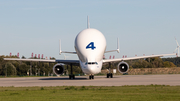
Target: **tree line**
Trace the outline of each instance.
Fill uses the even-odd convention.
[[[5,61],[4,58],[19,58],[16,55],[14,56],[0,56],[0,76],[28,76],[26,75],[32,76],[30,75],[35,76],[35,75],[40,76],[47,76],[54,75],[53,72],[53,67],[56,63],[39,62],[35,62],[19,61]],[[82,74],[82,72],[81,68],[77,66],[73,66],[73,74]],[[70,66],[64,65],[65,69],[65,74],[66,74],[70,73]],[[37,59],[37,57],[32,57],[34,58],[30,58],[33,59]],[[26,57],[22,56],[23,59],[26,59]],[[55,59],[53,56],[51,59]]]
[[[177,57],[173,58],[162,58],[163,61],[169,61],[173,63],[178,67],[180,67],[180,57]]]
[[[47,76],[52,74],[53,72],[52,68],[56,63],[37,62],[33,62],[15,61],[6,61],[2,58],[19,58],[16,56],[0,56],[0,76],[25,76],[30,75]],[[175,67],[180,67],[180,57],[172,58],[160,58],[156,57],[156,58],[132,60],[128,61],[125,61],[129,64],[130,68],[158,68]],[[84,74],[79,66],[73,66],[73,74]],[[69,74],[70,72],[70,66],[64,65],[65,69],[65,74]],[[110,64],[111,68],[117,68],[117,66],[119,62],[114,62]],[[109,68],[109,64],[104,64],[103,67],[103,69],[107,69]],[[25,58],[24,55],[22,58],[26,59]],[[52,58],[50,59],[54,59],[56,58]]]
[[[143,59],[132,60],[124,61],[128,63],[130,68],[165,68],[176,67],[180,67],[180,57],[172,58],[162,58],[157,57],[153,58],[149,58]],[[115,69],[119,63],[120,62],[112,62],[110,66],[110,67]],[[107,69],[109,68],[109,64],[105,64],[103,68],[103,69]]]

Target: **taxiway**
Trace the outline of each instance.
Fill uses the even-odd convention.
[[[91,80],[87,79],[90,77],[86,76],[76,76],[76,79],[69,79],[68,76],[56,77],[27,77],[9,78],[0,78],[0,86],[6,87],[11,86],[17,87],[21,87],[40,86],[114,86],[133,85],[149,85],[153,84],[162,85],[166,85],[175,86],[180,85],[180,74],[169,74],[165,75],[118,75],[116,76],[115,74],[114,78],[106,78],[106,76],[95,76],[95,80]]]

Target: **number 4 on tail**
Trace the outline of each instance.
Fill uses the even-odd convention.
[[[91,48],[93,50],[97,47],[94,46],[94,42],[90,42],[86,47],[86,49]]]

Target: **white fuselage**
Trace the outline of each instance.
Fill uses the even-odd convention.
[[[103,57],[106,47],[106,41],[104,35],[99,31],[98,30],[89,28],[82,31],[76,36],[75,43],[75,49],[80,60],[80,64],[82,71],[86,74],[91,74],[93,75],[98,73],[101,72],[102,65],[103,61]]]

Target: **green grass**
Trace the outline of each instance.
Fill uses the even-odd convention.
[[[113,101],[111,100],[120,101],[180,101],[180,86],[175,86],[155,85],[150,85],[146,86],[117,86],[119,87],[114,86],[110,87],[100,86],[68,86],[48,87],[0,87],[0,101],[9,101],[7,100],[14,101],[20,101],[24,100],[29,101],[35,101],[33,100],[40,101],[45,101],[43,100],[50,101],[93,101],[91,100],[100,101]]]

